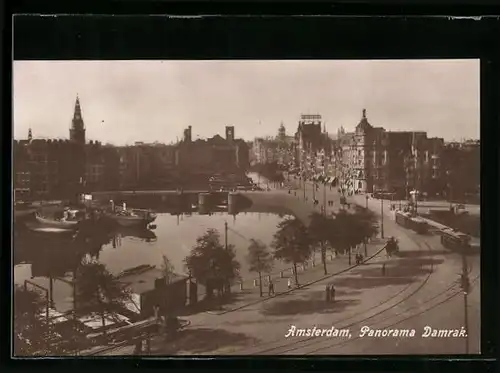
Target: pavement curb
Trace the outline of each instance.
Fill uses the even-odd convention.
[[[214,311],[205,311],[207,314],[219,316],[242,309],[252,305],[262,303],[293,292],[322,281],[347,272],[359,266],[367,263],[374,258],[380,254],[386,248],[384,243],[383,247],[378,250],[372,255],[363,261],[362,264],[356,264],[338,272],[327,275],[322,277],[318,279],[304,284],[284,292],[277,293],[276,295],[245,304],[241,306],[231,309],[220,312]]]

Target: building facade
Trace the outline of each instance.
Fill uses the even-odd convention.
[[[184,132],[183,140],[176,146],[175,155],[175,167],[177,168],[181,184],[192,183],[198,183],[203,184],[207,183],[210,176],[221,173],[245,173],[249,167],[249,149],[246,142],[240,139],[236,139],[234,126],[226,126],[225,131],[225,138],[217,135],[205,140],[199,139],[192,141],[192,128],[190,125]]]
[[[15,199],[34,199],[57,198],[71,199],[88,190],[117,187],[117,177],[112,172],[118,169],[117,158],[111,148],[103,148],[99,142],[86,142],[86,133],[79,96],[77,96],[69,133],[69,139],[33,139],[31,128],[26,140],[13,141],[13,171]]]
[[[443,138],[428,138],[426,132],[394,131],[387,131],[381,127],[373,127],[368,121],[365,109],[363,111],[361,120],[352,133],[346,133],[342,127],[339,132],[333,148],[334,163],[338,165],[336,173],[344,190],[354,192],[364,192],[387,191],[406,196],[413,190],[432,195],[439,193],[443,188],[442,167],[441,160],[444,144]]]
[[[332,144],[322,120],[321,114],[303,114],[300,118],[296,133],[294,137],[293,154],[293,159],[294,167],[301,176],[309,179],[319,175],[326,176],[325,173],[328,169],[331,158],[331,152]]]

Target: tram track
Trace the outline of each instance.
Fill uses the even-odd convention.
[[[271,349],[260,350],[254,354],[284,354],[301,349],[306,349],[320,345],[311,351],[304,353],[311,354],[337,346],[342,346],[361,338],[359,336],[332,344],[330,340],[320,339],[319,341],[316,337],[312,337],[276,347]],[[396,315],[389,315],[371,324],[372,327],[377,326],[386,321],[408,313],[409,311],[419,309],[428,304],[445,295],[445,300],[428,308],[424,311],[419,312],[395,323],[389,325],[378,327],[378,329],[386,329],[399,324],[407,320],[420,315],[440,305],[445,303],[454,297],[462,293],[461,290],[456,290],[459,285],[458,281],[452,281],[447,287],[431,297],[416,305],[403,310]],[[423,287],[430,277],[432,271],[428,275],[416,290],[395,304],[368,317],[350,324],[339,327],[337,329],[348,329],[366,322],[389,311],[393,308],[407,300],[417,293]],[[471,284],[476,283],[480,276],[479,274],[472,279]],[[276,351],[284,346],[285,350]],[[452,290],[454,290],[451,295],[447,294]],[[470,271],[473,269],[471,265]],[[285,348],[290,346],[292,348]],[[428,247],[428,244],[424,242]],[[300,353],[305,354],[301,351]]]
[[[365,322],[388,311],[411,298],[423,288],[429,280],[433,272],[434,264],[431,262],[429,271],[423,281],[419,284],[417,288],[412,291],[401,299],[388,307],[386,307],[372,315],[351,323],[337,327],[337,329],[347,329],[358,324]],[[273,347],[256,351],[250,355],[271,354],[280,354],[300,349],[318,343],[317,337],[309,337],[307,338]],[[336,324],[349,320],[373,310],[377,308],[388,304],[396,299],[411,287],[415,283],[410,283],[402,289],[376,305],[345,318],[335,321]],[[425,241],[424,243],[430,252],[432,252],[431,248]],[[414,241],[414,242],[418,247],[422,247],[419,243]],[[273,343],[276,341],[265,343],[268,344]],[[322,339],[321,342],[325,342]],[[283,350],[279,349],[286,348]],[[308,342],[313,342],[309,344]],[[259,347],[263,345],[262,343]]]
[[[362,310],[345,318],[341,318],[340,320],[336,320],[335,323],[342,322],[353,319],[357,317],[384,305],[390,302],[409,289],[415,283],[411,282],[400,290],[394,294],[382,301],[368,308]],[[239,349],[233,352],[245,351],[251,350],[258,347],[267,346],[271,345],[277,342],[282,341],[282,337],[274,340],[262,343],[252,346]],[[418,247],[422,250],[422,245],[418,242],[411,238],[407,232],[400,232],[407,238],[411,241]],[[364,262],[365,263],[379,256],[383,249],[381,249]],[[264,352],[280,348],[285,345],[281,345],[276,347],[264,350]],[[429,251],[432,251],[428,244]],[[313,338],[309,338],[305,341],[312,339]],[[262,350],[259,350],[258,353],[262,352]],[[415,275],[412,279],[415,279]],[[345,272],[343,271],[338,274]],[[432,274],[432,268],[431,271]]]
[[[413,306],[407,309],[395,316],[390,316],[376,322],[378,323],[371,325],[377,325],[379,329],[388,329],[409,320],[424,314],[429,311],[447,303],[457,296],[463,293],[461,290],[455,291],[452,294],[448,295],[442,300],[416,313],[414,313],[396,322],[382,326],[378,325],[386,321],[405,314],[414,309],[419,309],[423,306],[431,302],[445,294],[458,285],[456,282],[452,285],[435,295],[431,298],[415,306]],[[323,346],[307,352],[304,354],[308,355],[316,353],[333,347],[337,347],[346,345],[362,338],[359,336],[357,337],[348,339],[337,343],[331,344],[326,340],[317,341],[317,343],[308,345],[307,347],[314,346],[318,344],[327,344],[327,346]],[[481,275],[476,275],[471,282],[471,285],[477,282]]]

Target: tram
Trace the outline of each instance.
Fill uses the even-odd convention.
[[[418,217],[414,217],[409,213],[398,211],[395,214],[396,223],[404,228],[411,229],[420,234],[425,234],[428,230],[428,225],[426,221]]]
[[[441,244],[445,247],[451,250],[456,251],[464,251],[466,252],[471,250],[471,246],[470,244],[471,240],[470,236],[464,233],[450,229],[446,229],[441,232]]]
[[[395,216],[396,223],[401,226],[408,229],[411,229],[411,214],[404,212],[400,211],[396,211]]]

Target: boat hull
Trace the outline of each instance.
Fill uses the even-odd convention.
[[[123,227],[145,226],[146,226],[154,220],[153,218],[131,217],[123,216],[111,215],[107,215],[118,224]]]
[[[53,228],[55,228],[65,230],[76,230],[78,227],[78,221],[60,221],[49,219],[43,218],[39,216],[36,216],[37,223],[38,223],[40,227]]]

